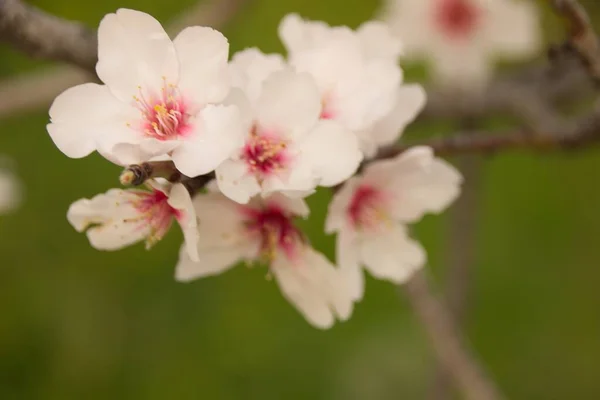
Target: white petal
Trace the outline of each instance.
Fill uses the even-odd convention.
[[[158,93],[163,84],[163,76],[170,83],[176,84],[178,79],[178,65],[177,56],[173,44],[159,22],[151,16],[142,12],[126,9],[120,9],[114,14],[108,14],[101,20],[98,32],[98,62],[96,66],[96,71],[99,77],[110,89],[113,94],[123,101],[130,101],[133,95],[138,94],[138,87]]]
[[[245,204],[254,196],[261,192],[261,188],[255,176],[248,173],[248,167],[244,161],[231,160],[227,160],[216,168],[216,178],[219,188],[225,196],[238,203]]]
[[[433,74],[435,78],[440,84],[451,87],[463,87],[469,89],[479,89],[486,84],[490,77],[492,72],[492,61],[488,54],[487,43],[480,39],[472,43],[469,42],[462,44],[447,43],[443,42],[433,47],[431,53]]]
[[[330,234],[341,230],[347,226],[347,209],[355,191],[356,187],[360,184],[361,180],[359,177],[352,177],[343,184],[336,192],[329,204],[325,225],[325,232]]]
[[[194,261],[198,261],[198,248],[197,248],[199,236],[197,227],[198,225],[195,210],[189,192],[183,184],[178,183],[178,184],[173,185],[169,193],[168,204],[180,212],[177,219],[183,231],[185,244],[190,258]]]
[[[317,87],[309,74],[298,74],[288,69],[273,73],[265,80],[262,92],[256,106],[258,120],[262,128],[279,133],[284,132],[292,138],[304,133],[317,122],[321,109],[321,99]]]
[[[377,146],[385,146],[394,143],[401,135],[406,126],[413,121],[424,106],[426,101],[426,94],[422,86],[415,84],[410,85],[401,85],[397,92],[395,106],[389,114],[376,123],[371,133],[373,139]]]
[[[265,54],[256,48],[249,48],[235,54],[230,62],[229,67],[233,86],[242,89],[250,99],[254,102],[258,99],[262,90],[262,86],[267,77],[274,72],[285,69],[285,62],[282,56],[278,54]]]
[[[194,261],[190,259],[188,250],[184,247],[181,248],[179,260],[177,264],[175,274],[176,280],[184,282],[200,278],[219,274],[225,272],[236,265],[240,261],[244,260],[254,249],[248,247],[240,246],[205,248],[200,248],[199,261]]]
[[[299,143],[302,153],[302,159],[300,162],[310,164],[315,172],[316,176],[320,177],[320,185],[325,186],[333,186],[347,179],[355,173],[363,157],[359,147],[358,139],[354,133],[344,128],[339,124],[333,121],[324,120],[319,122],[302,143]]]
[[[198,117],[195,130],[189,139],[183,140],[181,145],[173,151],[172,158],[177,168],[185,175],[192,177],[209,173],[238,150],[243,144],[243,130],[238,109],[234,106],[210,105],[204,108]]]
[[[364,295],[364,276],[360,263],[360,249],[358,240],[354,232],[346,230],[339,232],[336,239],[336,260],[341,278],[348,287],[354,301],[358,301],[362,299]]]
[[[201,104],[213,103],[223,100],[229,91],[230,85],[227,65],[229,46],[227,39],[219,32],[209,27],[194,26],[185,29],[174,39],[174,45],[180,62],[180,76],[178,87],[184,94],[191,97],[194,102]]]
[[[283,294],[313,326],[323,329],[328,329],[333,325],[336,316],[341,319],[347,319],[351,314],[353,305],[350,291],[343,285],[334,266],[321,254],[306,246],[299,262],[292,265],[287,258],[281,255],[273,262],[271,270],[277,281]]]
[[[375,278],[388,280],[397,284],[402,283],[409,279],[415,271],[422,267],[426,260],[426,255],[420,244],[409,238],[405,229],[400,225],[395,225],[383,232],[367,236],[363,235],[361,240],[360,251],[365,267]]]
[[[245,234],[244,216],[240,205],[232,201],[220,193],[216,192],[209,192],[209,193],[196,195],[193,200],[195,210],[198,221],[199,243],[201,248],[224,247],[241,245],[251,239]]]
[[[399,39],[393,35],[388,26],[382,22],[378,21],[368,21],[360,26],[356,32],[362,43],[363,49],[369,58],[383,58],[396,63],[398,58],[402,52],[402,45]]]
[[[535,4],[529,2],[519,1],[494,1],[485,5],[489,8],[488,22],[485,27],[488,39],[490,51],[499,53],[504,57],[517,59],[533,55],[541,48],[542,42],[542,31],[540,25],[540,19],[538,9]]]
[[[323,40],[329,37],[329,26],[323,22],[319,21],[304,21],[298,14],[292,13],[286,15],[282,20],[278,28],[278,33],[281,40],[289,53],[305,50],[317,44]]]
[[[68,89],[59,95],[52,104],[49,111],[51,122],[47,127],[49,134],[56,145],[67,157],[78,158],[84,157],[96,150],[97,146],[96,142],[98,137],[113,130],[122,131],[127,129],[126,124],[127,120],[122,113],[128,106],[118,101],[110,92],[106,86],[90,83],[86,83]]]
[[[281,209],[286,211],[298,217],[307,218],[310,212],[310,210],[306,202],[301,198],[291,198],[278,193],[269,196],[264,199],[266,203],[270,204],[274,204],[278,205]]]

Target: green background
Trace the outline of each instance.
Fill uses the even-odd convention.
[[[95,251],[66,221],[65,215],[70,202],[116,187],[119,169],[96,155],[72,161],[57,150],[45,132],[46,110],[0,120],[0,152],[13,158],[25,187],[25,200],[18,212],[0,217],[0,399],[383,399],[424,399],[431,381],[434,359],[422,330],[404,298],[391,284],[368,279],[365,300],[356,306],[352,319],[325,332],[311,328],[281,296],[276,285],[265,278],[266,268],[237,268],[223,275],[186,284],[175,283],[173,271],[182,237],[176,228],[149,253],[140,245],[115,253]],[[478,194],[475,274],[466,331],[473,345],[510,399],[600,399],[600,177],[600,157],[592,150],[566,154],[499,154],[485,159],[481,165],[483,182]],[[283,50],[275,33],[281,16],[292,11],[331,23],[355,26],[369,18],[379,4],[365,0],[254,0],[223,29],[235,51],[254,45],[267,52]],[[45,0],[32,2],[50,12],[96,27],[102,16],[120,7],[139,8],[166,22],[194,0],[110,0],[99,2]],[[431,268],[442,279],[451,231],[448,216],[428,217],[416,226],[416,234],[428,250]],[[309,200],[314,213],[305,225],[315,246],[331,256],[333,240],[321,232],[328,192],[321,192]],[[0,50],[0,71],[5,78],[43,65],[3,46]],[[409,127],[406,138],[450,133],[450,122]],[[422,81],[423,70],[408,68],[407,79]],[[598,3],[590,0],[582,2],[600,16]],[[559,31],[554,28],[547,38],[557,39]],[[553,25],[546,9],[545,27]]]

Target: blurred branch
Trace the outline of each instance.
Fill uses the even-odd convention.
[[[47,70],[36,71],[0,82],[0,118],[19,112],[23,112],[39,108],[48,107],[55,97],[67,88],[92,80],[95,74],[94,69],[97,58],[97,46],[94,32],[89,31],[93,37],[93,41],[82,58],[88,65],[85,72],[70,66],[65,66]],[[170,23],[165,30],[173,35],[189,25],[209,26],[218,29],[227,23],[240,9],[247,0],[209,0],[199,2],[191,8],[183,12]],[[26,23],[29,27],[30,22],[7,17],[13,3],[26,16],[39,14],[59,24],[64,22],[66,26],[77,25],[69,21],[59,19],[22,3],[18,0],[0,0],[0,40],[4,41],[15,40],[14,46],[23,50],[30,55],[28,48],[18,45],[19,36],[4,35],[5,29],[10,30],[9,26],[4,24],[6,19],[12,24]],[[65,49],[70,41],[53,39],[57,43]],[[30,45],[35,50],[35,43],[39,46],[41,42],[34,42]],[[39,57],[54,59],[60,58],[45,57],[42,52]],[[70,62],[69,59],[61,58],[59,60]],[[74,61],[74,65],[82,66]],[[62,33],[67,30],[63,28]]]
[[[466,344],[458,328],[452,319],[451,314],[440,300],[433,292],[425,272],[421,269],[405,285],[405,291],[432,344],[435,353],[440,363],[448,374],[454,379],[461,394],[468,400],[497,400],[503,398],[476,359],[470,348]]]
[[[89,71],[93,71],[97,60],[97,40],[95,32],[81,24],[57,17],[40,10],[30,5],[25,4],[19,0],[1,0],[0,5],[0,40],[7,43],[31,56],[50,60],[67,62]]]
[[[585,9],[577,0],[552,0],[555,9],[559,14],[563,16],[569,35],[568,44],[575,50],[582,60],[587,69],[589,74],[596,83],[600,85],[600,43]]]

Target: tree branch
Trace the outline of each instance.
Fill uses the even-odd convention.
[[[409,299],[429,338],[440,364],[455,381],[460,392],[469,400],[497,400],[503,398],[491,379],[489,379],[471,351],[451,317],[451,314],[432,290],[425,272],[421,270],[416,273],[404,286],[406,294]]]

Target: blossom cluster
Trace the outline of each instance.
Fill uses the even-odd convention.
[[[176,220],[185,237],[174,276],[182,282],[220,273],[242,262],[266,264],[284,295],[313,326],[327,329],[337,320],[346,320],[364,293],[363,267],[375,277],[401,284],[426,262],[424,249],[410,237],[407,226],[428,213],[440,213],[458,196],[462,177],[451,165],[435,157],[429,147],[415,147],[391,159],[375,160],[377,149],[394,143],[426,103],[422,86],[404,83],[398,60],[403,46],[384,23],[371,21],[356,29],[305,20],[293,13],[283,18],[278,33],[287,51],[287,57],[250,48],[229,56],[228,40],[219,32],[207,27],[188,27],[171,41],[159,22],[148,14],[123,8],[104,17],[99,26],[97,75],[104,84],[88,83],[68,89],[56,98],[50,109],[49,134],[58,148],[69,157],[81,158],[95,151],[110,161],[121,166],[157,161],[171,161],[179,173],[171,181],[153,177],[146,182],[147,189],[117,189],[72,203],[66,216],[77,231],[85,231],[93,248],[112,251],[144,240],[148,249],[165,235]],[[310,211],[304,199],[321,186],[335,190],[325,224],[326,232],[337,235],[335,262],[314,249],[295,223],[296,218],[308,218]],[[201,191],[191,190],[186,182],[210,173],[216,177]]]

